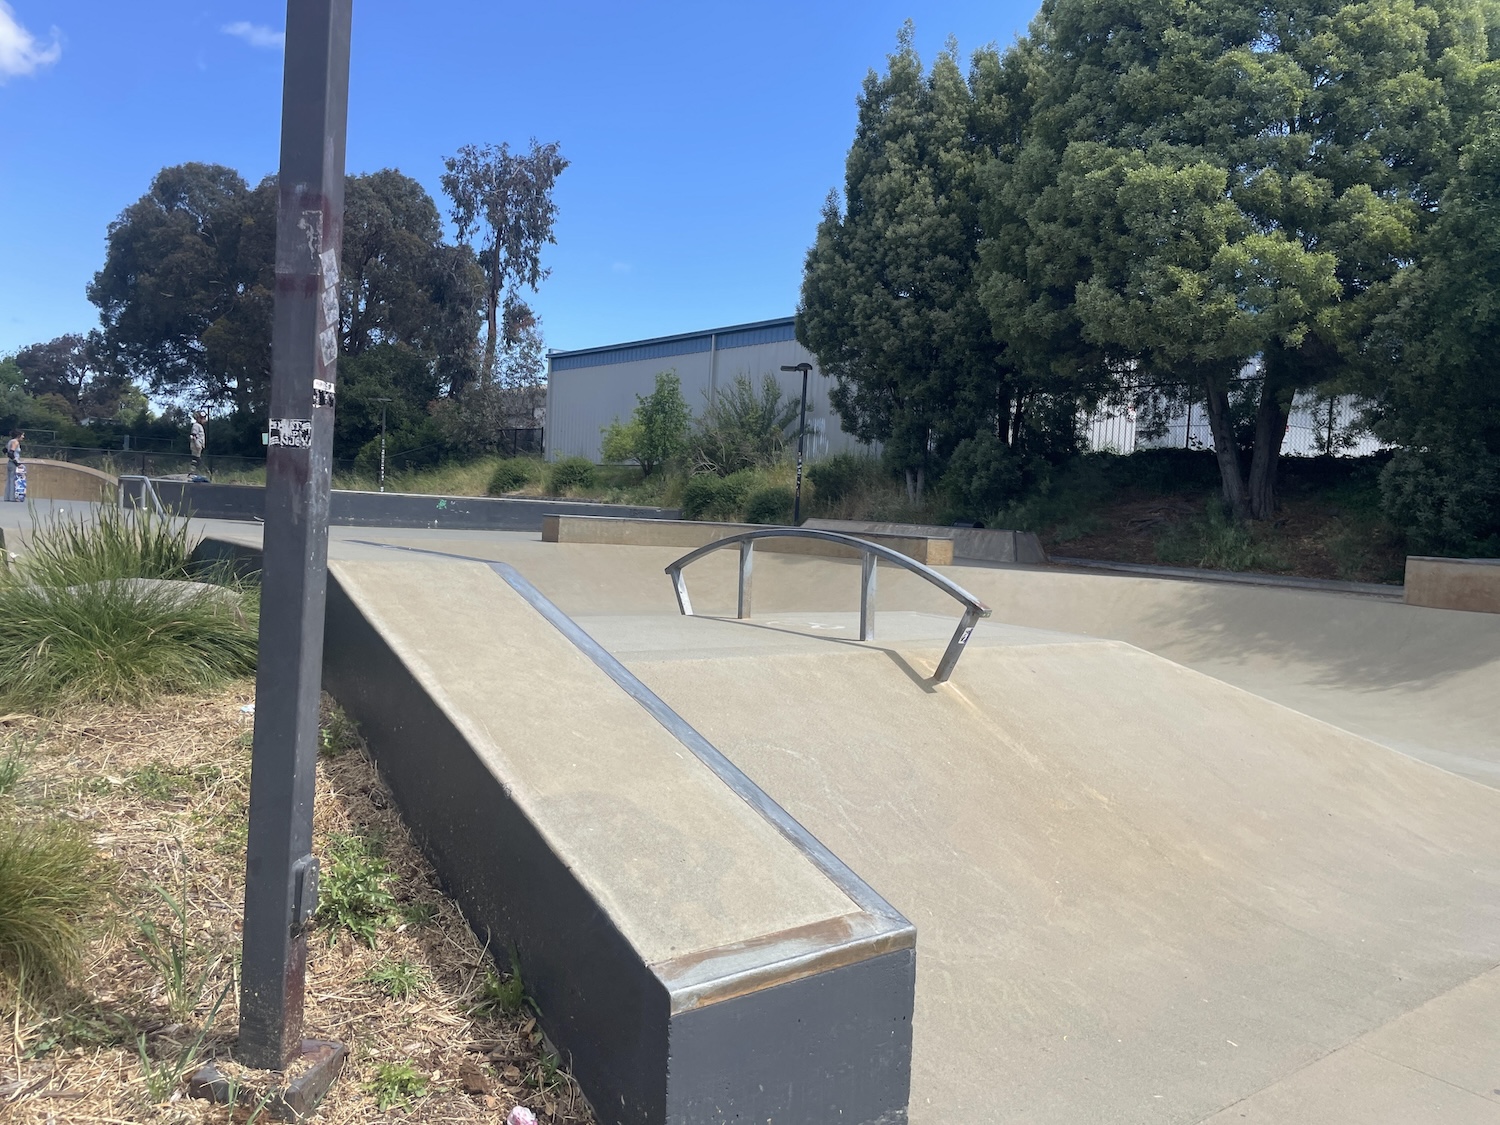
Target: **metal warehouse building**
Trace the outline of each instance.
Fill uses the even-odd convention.
[[[692,333],[550,354],[544,450],[549,461],[573,455],[600,461],[601,431],[617,418],[628,421],[640,395],[650,394],[659,372],[674,371],[680,379],[684,400],[697,417],[713,397],[743,373],[758,387],[766,373],[778,379],[786,396],[795,401],[801,394],[801,374],[779,370],[805,361],[814,365],[808,380],[807,455],[809,460],[861,446],[841,429],[828,397],[833,381],[820,373],[814,357],[794,339],[794,319],[789,317]]]

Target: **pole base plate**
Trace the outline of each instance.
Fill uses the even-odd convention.
[[[304,1039],[282,1072],[262,1072],[272,1080],[268,1084],[228,1077],[213,1061],[198,1069],[189,1080],[188,1095],[224,1105],[235,1103],[260,1108],[274,1121],[297,1122],[314,1113],[342,1067],[348,1053],[347,1047],[335,1041]],[[287,1073],[296,1075],[289,1081],[284,1081]]]

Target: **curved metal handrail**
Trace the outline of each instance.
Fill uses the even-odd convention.
[[[730,535],[695,549],[666,567],[665,572],[672,580],[680,611],[686,616],[694,615],[682,570],[689,564],[713,552],[732,545],[738,545],[740,555],[737,620],[751,617],[751,587],[754,541],[767,538],[804,538],[836,543],[859,551],[861,564],[860,641],[873,640],[877,561],[882,560],[916,574],[958,600],[964,607],[964,612],[934,674],[933,682],[940,683],[948,680],[979,619],[989,617],[992,610],[976,597],[933,569],[889,547],[842,533],[804,528],[770,527]]]

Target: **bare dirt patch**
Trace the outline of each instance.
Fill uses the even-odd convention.
[[[255,1117],[255,1099],[267,1076],[237,1069],[233,1061],[250,755],[250,683],[211,696],[167,699],[139,708],[76,709],[48,720],[16,715],[2,717],[6,750],[25,764],[5,815],[67,817],[78,823],[119,872],[113,901],[101,902],[84,968],[67,993],[8,1014],[0,1067],[0,1121],[23,1123],[245,1122]],[[593,1122],[587,1103],[548,1045],[517,989],[504,990],[490,953],[481,946],[409,838],[375,769],[335,716],[328,724],[328,755],[319,760],[314,849],[322,856],[338,841],[356,840],[387,867],[395,904],[370,946],[323,924],[310,936],[305,1035],[340,1040],[350,1047],[349,1060],[314,1120],[333,1123],[396,1119],[418,1122],[498,1122],[518,1103],[549,1125]],[[186,1096],[187,1075],[210,1058],[245,1081],[250,1104],[234,1111]],[[394,1084],[407,1092],[404,1102],[382,1111],[376,1097]]]

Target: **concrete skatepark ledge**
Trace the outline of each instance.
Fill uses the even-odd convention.
[[[1326,593],[989,566],[943,570],[991,607],[946,686],[931,677],[953,625],[953,601],[898,569],[881,573],[879,640],[858,643],[858,561],[782,554],[757,559],[754,616],[737,622],[733,550],[694,563],[694,618],[680,617],[664,570],[681,548],[541,542],[535,533],[360,532],[334,536],[327,685],[361,719],[380,767],[471,918],[500,948],[514,941],[542,994],[543,1022],[606,1121],[901,1121],[925,1125],[1106,1122],[1500,1123],[1500,747],[1492,706],[1500,675],[1500,617]],[[817,864],[486,563],[505,562],[856,878],[846,886]],[[770,935],[795,935],[810,974],[782,980],[777,954],[749,971],[754,992],[711,986],[698,1007],[672,981],[706,949],[755,962]],[[911,1023],[899,1015],[911,950],[897,916],[916,928]],[[255,530],[223,526],[224,536],[253,551]],[[904,1034],[910,1034],[910,1094],[902,1096]]]

